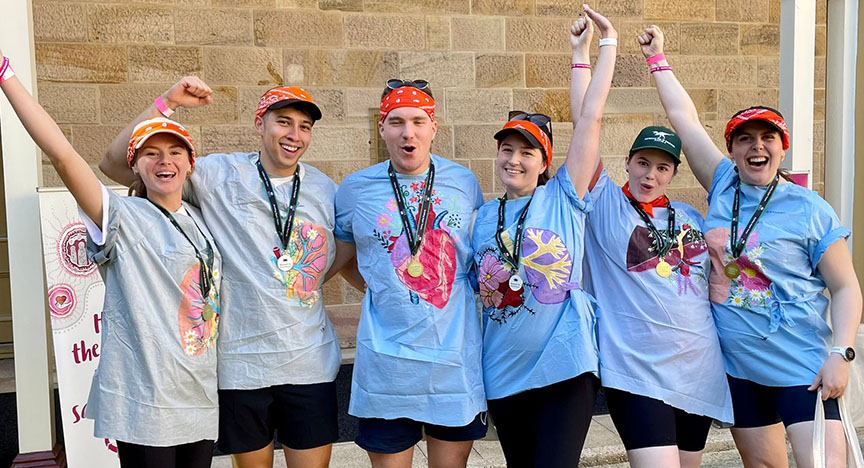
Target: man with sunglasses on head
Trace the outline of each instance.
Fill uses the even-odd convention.
[[[313,124],[323,116],[307,91],[295,86],[269,89],[259,100],[254,125],[261,138],[261,150],[249,153],[213,154],[199,158],[183,192],[183,197],[199,208],[223,255],[220,333],[217,343],[220,415],[218,444],[221,451],[232,454],[235,468],[272,467],[274,431],[282,443],[288,467],[321,468],[329,465],[332,444],[338,437],[335,379],[342,360],[338,340],[323,306],[321,286],[336,255],[333,239],[335,183],[318,169],[298,162],[309,146]],[[99,166],[105,174],[126,186],[135,180],[125,163],[126,143],[136,123],[161,115],[168,118],[179,107],[195,108],[211,102],[211,89],[197,77],[185,77],[162,95],[117,136]],[[172,178],[168,168],[160,177]]]
[[[481,329],[468,276],[472,254],[469,237],[473,213],[484,202],[476,177],[465,167],[429,153],[437,128],[434,97],[426,81],[389,80],[380,103],[379,132],[386,145],[390,160],[346,176],[336,195],[336,237],[339,247],[355,248],[360,277],[353,284],[365,282],[367,286],[360,319],[349,413],[360,418],[356,444],[368,451],[373,467],[411,467],[413,448],[425,430],[430,466],[464,468],[474,440],[486,435],[485,402],[481,369]]]

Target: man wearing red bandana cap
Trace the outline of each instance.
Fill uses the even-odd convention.
[[[336,393],[334,381],[342,360],[338,339],[323,307],[321,287],[337,254],[333,239],[335,182],[318,170],[298,161],[309,147],[313,125],[323,116],[309,93],[297,86],[278,87],[268,90],[259,100],[253,124],[261,138],[260,151],[246,153],[212,154],[199,160],[183,191],[184,198],[199,207],[223,255],[222,311],[218,343],[219,409],[219,450],[232,454],[237,468],[272,466],[274,432],[283,446],[289,466],[321,467],[328,466],[332,444],[338,438]],[[104,173],[124,184],[133,181],[125,163],[126,145],[133,128],[140,120],[169,115],[178,107],[196,108],[211,103],[211,89],[197,77],[185,77],[161,96],[117,137],[100,165]]]
[[[373,466],[410,467],[414,445],[426,434],[430,466],[465,466],[473,441],[486,435],[485,400],[480,366],[482,337],[467,272],[471,265],[470,228],[472,216],[483,201],[478,181],[467,168],[431,153],[431,145],[437,130],[434,98],[425,81],[390,80],[380,102],[379,130],[390,159],[345,177],[336,197],[336,238],[339,246],[356,250],[357,266],[342,272],[356,286],[368,285],[359,324],[349,413],[360,419],[356,443],[368,452]]]

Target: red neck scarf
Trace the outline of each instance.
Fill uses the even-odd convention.
[[[637,201],[639,205],[649,216],[653,217],[653,208],[655,207],[666,208],[669,203],[669,199],[664,195],[661,196],[649,202],[640,202],[633,196],[629,190],[629,181],[622,186],[622,190],[625,195],[628,199]]]

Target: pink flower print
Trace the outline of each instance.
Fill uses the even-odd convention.
[[[416,182],[415,182],[410,185],[411,189],[416,192],[417,190],[418,192],[419,184]]]
[[[763,291],[768,289],[771,284],[771,282],[757,265],[752,262],[745,254],[738,258],[738,264],[741,270],[741,274],[738,278],[739,283],[747,289],[752,291],[753,290]]]
[[[377,218],[377,227],[380,229],[387,229],[390,224],[392,219],[390,215],[389,215],[385,213],[384,214],[380,214]]]
[[[409,200],[410,203],[416,203],[418,199],[416,196],[412,196]]]
[[[442,201],[440,197],[436,197],[434,201],[435,206],[436,205],[440,205],[440,204]]]
[[[483,259],[479,268],[478,279],[481,286],[485,286],[488,290],[496,290],[500,284],[508,280],[510,276],[510,272],[504,269],[503,265],[495,259],[493,255],[487,254]],[[500,304],[500,297],[498,301]]]
[[[396,202],[394,198],[390,198],[387,202],[385,206],[390,212],[394,212],[396,211],[398,207]]]
[[[480,283],[480,296],[483,303],[484,307],[489,308],[497,308],[501,303],[504,296],[497,288],[489,288],[486,283]]]
[[[425,189],[426,183],[425,181],[420,183],[420,189]]]

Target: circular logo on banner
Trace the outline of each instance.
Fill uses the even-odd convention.
[[[70,317],[76,309],[77,301],[73,287],[63,283],[51,286],[48,291],[48,297],[50,313],[53,319],[64,319]]]
[[[63,270],[75,276],[84,277],[88,276],[96,270],[96,265],[88,258],[86,250],[86,229],[82,223],[79,222],[68,225],[61,233],[58,237],[58,257]]]

